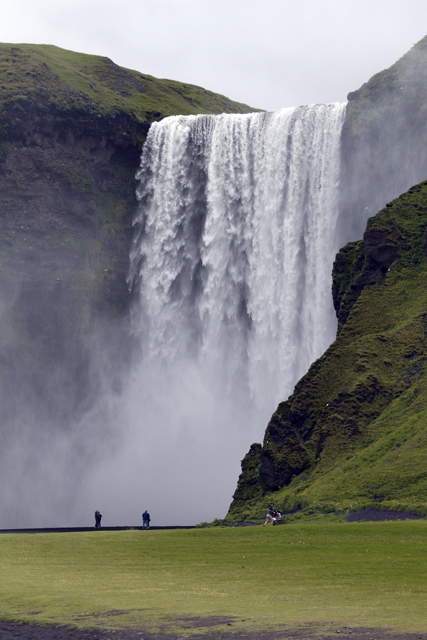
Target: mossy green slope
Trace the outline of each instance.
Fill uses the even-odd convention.
[[[149,75],[120,67],[108,58],[69,51],[51,45],[9,44],[0,44],[0,107],[7,108],[11,103],[15,106],[46,99],[50,106],[59,110],[74,109],[104,115],[115,115],[121,112],[133,113],[139,120],[150,122],[171,115],[179,114],[183,115],[203,113],[246,113],[254,110],[246,105],[232,101],[225,97],[200,87],[171,80],[157,79]]]
[[[291,398],[279,405],[267,428],[262,449],[254,447],[243,462],[243,469],[229,514],[230,519],[262,518],[266,502],[272,499],[284,510],[305,508],[306,512],[354,510],[362,506],[411,508],[427,514],[427,371],[426,362],[427,340],[427,271],[426,248],[427,211],[427,182],[423,182],[390,203],[369,221],[363,240],[349,244],[338,254],[334,268],[334,300],[340,322],[337,339],[299,382]]]

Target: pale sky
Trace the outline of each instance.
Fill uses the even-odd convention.
[[[53,44],[71,50],[110,57],[117,64],[162,78],[168,78],[199,85],[255,107],[274,110],[299,104],[345,101],[348,92],[356,89],[375,73],[391,65],[427,33],[427,0],[0,0],[0,42]]]

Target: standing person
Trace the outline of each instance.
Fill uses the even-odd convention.
[[[101,522],[102,514],[98,511],[100,510],[96,510],[95,513],[95,528],[101,528]]]
[[[147,510],[146,509],[142,515],[143,525],[142,529],[149,529],[149,524],[151,519],[149,514]]]
[[[266,516],[266,520],[263,526],[270,522],[274,525],[274,505],[272,504],[271,503],[268,507],[267,513]]]

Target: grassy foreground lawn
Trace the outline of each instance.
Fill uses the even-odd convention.
[[[293,524],[271,527],[201,529],[182,531],[138,531],[47,534],[5,534],[0,536],[0,618],[120,629],[124,626],[143,626],[146,631],[201,633],[197,628],[186,628],[186,617],[237,616],[229,630],[292,627],[315,622],[321,629],[333,625],[391,627],[397,630],[427,631],[427,521],[398,522],[358,523]]]

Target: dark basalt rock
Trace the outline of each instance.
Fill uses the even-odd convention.
[[[398,246],[390,239],[390,233],[385,230],[378,230],[372,229],[369,221],[363,237],[364,243],[364,248],[367,258],[378,267],[377,273],[372,274],[375,281],[379,281],[390,267],[398,255]]]
[[[251,445],[250,449],[242,461],[242,472],[239,478],[239,483],[233,498],[233,506],[237,507],[246,503],[247,501],[256,499],[260,497],[262,493],[259,486],[259,473],[260,461],[261,445],[257,443]]]

